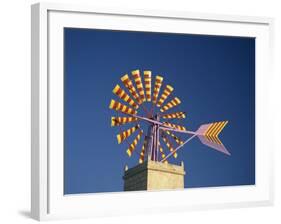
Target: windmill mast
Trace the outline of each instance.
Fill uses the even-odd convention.
[[[153,124],[151,124],[148,129],[147,136],[146,135],[145,140],[146,144],[145,145],[147,153],[147,159],[149,159],[153,161],[159,161],[159,124],[155,123]],[[158,121],[160,120],[158,114],[156,114],[153,119],[154,120]]]

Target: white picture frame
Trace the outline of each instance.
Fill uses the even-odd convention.
[[[270,109],[267,104],[268,95],[267,91],[270,87],[270,80],[272,76],[273,18],[205,14],[197,13],[141,10],[105,9],[83,6],[43,3],[39,3],[31,6],[32,25],[32,145],[31,152],[32,158],[31,181],[31,214],[34,219],[41,220],[122,215],[141,213],[184,211],[191,209],[196,209],[271,205],[273,201],[273,157],[272,136],[268,130],[271,130]],[[63,40],[62,36],[63,27],[73,27],[165,32],[241,36],[250,36],[256,38],[256,186],[221,187],[173,191],[104,193],[63,196],[63,144],[62,140],[63,130],[62,122],[63,118]]]

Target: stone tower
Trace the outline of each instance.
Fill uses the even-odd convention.
[[[185,174],[183,161],[180,166],[171,164],[165,163],[149,160],[148,160],[143,163],[129,169],[125,169],[125,172],[123,177],[124,181],[124,191],[150,190],[174,189],[184,189],[184,176]]]

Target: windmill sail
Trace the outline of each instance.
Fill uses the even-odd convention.
[[[143,133],[143,131],[141,130],[133,141],[130,145],[126,152],[127,152],[127,153],[130,158],[137,145],[140,140]]]
[[[173,87],[169,85],[166,85],[166,86],[158,102],[157,103],[157,107],[161,107],[164,102],[169,96],[172,92],[173,91]]]
[[[174,98],[165,105],[159,110],[162,112],[164,112],[171,109],[175,107],[181,103],[180,99],[177,97]]]
[[[138,109],[138,106],[132,98],[117,84],[113,90],[113,93],[119,97],[121,99],[127,103],[131,106],[132,106],[136,109]]]
[[[171,132],[169,131],[165,131],[165,133],[166,133],[172,137],[176,142],[176,143],[180,145],[184,143],[184,141],[183,141],[177,136]]]
[[[160,144],[159,142],[159,150],[161,154],[161,158],[164,159],[166,156],[163,149]],[[165,160],[162,162],[167,163],[168,163],[168,160]]]
[[[185,127],[181,125],[175,124],[168,122],[163,122],[163,124],[169,127],[183,131],[187,130],[186,129]]]
[[[112,128],[114,126],[118,126],[123,125],[129,123],[138,121],[138,118],[130,117],[111,117],[111,124]]]
[[[174,112],[176,113],[165,114],[161,116],[162,118],[167,119],[175,119],[175,118],[179,119],[183,119],[187,116],[185,116],[185,112]]]
[[[141,99],[143,103],[145,100],[146,102],[145,94],[142,81],[140,73],[140,70],[134,70],[133,72],[132,70],[132,75],[133,77],[138,91]]]
[[[124,131],[121,133],[117,135],[118,144],[122,143],[123,141],[133,134],[136,130],[140,128],[140,126],[138,125],[135,126],[130,128],[125,131]]]
[[[159,143],[159,150],[161,154],[162,159],[165,158],[165,154],[163,149]]]
[[[139,162],[140,164],[144,162],[145,150],[145,142],[142,147],[139,159]]]
[[[166,136],[162,134],[162,136],[161,136],[166,145],[170,151],[171,152],[175,151],[174,150],[174,148],[172,144]],[[177,158],[177,152],[174,152],[173,154],[174,158]]]
[[[155,81],[154,89],[153,94],[153,104],[156,104],[159,92],[160,92],[160,89],[162,85],[163,77],[159,76],[156,76]]]
[[[144,78],[145,86],[146,98],[149,103],[151,100],[151,71],[144,71]]]
[[[110,103],[109,108],[114,110],[119,111],[126,114],[130,114],[132,115],[137,113],[137,111],[123,104],[112,99]]]
[[[206,124],[201,125],[197,131],[196,132],[197,135],[201,142],[206,145],[216,150],[225,154],[230,155],[230,153],[225,147],[219,139],[218,137],[223,128],[225,127],[228,122],[229,121],[220,121],[222,122],[217,122]]]
[[[136,101],[140,104],[142,103],[142,102],[132,82],[127,74],[125,75],[122,77],[121,76],[121,80],[125,86],[129,91]]]

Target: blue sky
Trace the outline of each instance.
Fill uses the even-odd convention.
[[[154,76],[160,73],[164,78],[164,83],[174,87],[174,96],[178,96],[182,102],[179,109],[188,113],[184,123],[189,130],[196,130],[201,124],[216,121],[228,120],[229,122],[221,134],[220,138],[232,156],[225,155],[202,144],[198,139],[194,139],[178,152],[178,160],[171,159],[170,162],[177,164],[184,160],[186,173],[185,180],[185,188],[198,187],[239,185],[248,185],[255,184],[255,38],[198,35],[115,31],[66,28],[64,32],[65,88],[65,100],[64,104],[65,112],[64,187],[65,194],[123,191],[123,182],[122,177],[125,165],[132,167],[138,163],[138,156],[136,152],[130,159],[126,153],[127,144],[118,145],[116,139],[119,129],[110,127],[110,118],[116,114],[108,108],[110,100],[114,97],[112,90],[116,84],[120,84],[120,77],[124,74],[136,69],[145,70],[151,70]]]

